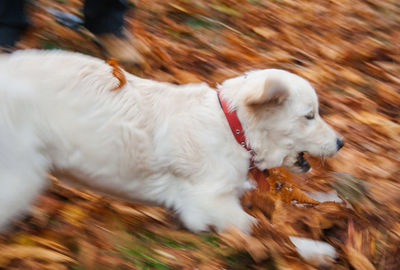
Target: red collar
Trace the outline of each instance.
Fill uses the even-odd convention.
[[[254,151],[247,146],[246,139],[243,128],[237,115],[236,110],[231,111],[228,107],[227,103],[221,96],[220,91],[217,91],[217,94],[219,102],[227,120],[233,135],[238,143],[248,151],[249,151],[251,155],[250,162],[249,172],[253,175],[255,181],[256,181],[258,188],[262,191],[269,191],[270,187],[269,182],[265,178],[269,176],[269,170],[261,171],[254,166]]]
[[[220,91],[217,91],[218,98],[219,102],[227,120],[233,134],[237,142],[248,151],[251,153],[251,166],[253,165],[253,161],[254,151],[250,148],[247,146],[245,134],[243,130],[243,128],[237,115],[236,110],[229,110],[228,105],[225,100],[221,97]]]

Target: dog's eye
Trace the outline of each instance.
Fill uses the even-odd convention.
[[[314,112],[311,112],[305,116],[307,118],[305,119],[312,120],[316,117],[315,116]]]

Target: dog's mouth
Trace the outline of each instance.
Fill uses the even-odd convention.
[[[304,152],[299,152],[301,153],[298,153],[296,161],[294,164],[295,166],[301,170],[301,172],[305,172],[303,173],[310,171],[311,167],[311,166],[307,160],[304,156]]]
[[[291,172],[297,174],[310,172],[311,170],[311,166],[310,164],[305,157],[305,151],[301,151],[303,152],[294,153],[285,157],[283,164],[283,168],[284,167]]]

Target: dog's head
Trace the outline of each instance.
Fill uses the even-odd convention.
[[[320,117],[318,107],[318,99],[314,89],[305,79],[286,71],[274,69],[250,71],[244,75],[226,81],[221,85],[222,95],[228,102],[232,109],[236,109],[243,126],[248,144],[255,152],[255,165],[262,170],[282,166],[294,173],[306,172],[310,170],[310,165],[302,154],[306,152],[312,156],[327,157],[334,155],[343,145],[343,138],[337,133]]]

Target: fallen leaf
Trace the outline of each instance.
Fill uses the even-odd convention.
[[[55,262],[70,262],[75,263],[73,262],[77,262],[71,258],[67,256],[51,250],[39,247],[32,246],[16,245],[10,245],[4,246],[0,246],[1,253],[0,254],[0,266],[3,267],[7,265],[7,263],[13,259],[19,259],[30,258],[48,261]]]

